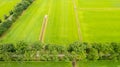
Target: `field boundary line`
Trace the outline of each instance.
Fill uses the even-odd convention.
[[[72,0],[74,8],[75,15],[76,19],[76,21],[78,28],[78,34],[80,42],[82,42],[82,34],[80,24],[78,13],[76,5],[75,0]]]
[[[96,11],[94,10],[99,11],[111,11],[116,10],[120,10],[120,8],[76,8],[79,10],[89,10]]]

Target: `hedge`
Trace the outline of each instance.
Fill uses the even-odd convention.
[[[68,47],[66,47],[61,45],[55,44],[43,44],[39,42],[32,43],[28,43],[21,41],[15,44],[11,43],[3,44],[0,45],[0,61],[9,61],[7,60],[12,61],[72,61],[74,59],[78,60],[76,61],[87,60],[120,60],[120,43],[114,43],[116,42],[108,43],[85,43],[75,42],[71,44],[70,43]]]

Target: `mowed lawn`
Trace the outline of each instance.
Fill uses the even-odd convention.
[[[0,62],[0,67],[72,67],[72,66],[71,62],[36,62],[32,61],[34,62]]]
[[[117,8],[120,8],[120,1],[118,0],[97,0],[93,0],[87,1],[89,0],[58,0],[60,1],[52,0],[35,0],[35,1],[22,15],[12,26],[0,39],[1,39],[1,42],[15,42],[23,40],[27,42],[30,42],[39,41],[40,36],[43,22],[45,15],[48,15],[48,21],[45,29],[43,30],[45,31],[44,34],[43,39],[44,43],[61,44],[68,44],[77,41],[79,41],[80,38],[82,38],[82,41],[89,42],[120,42],[120,22],[119,24],[120,20],[120,9]],[[78,31],[80,28],[81,34],[81,36]],[[80,25],[80,27],[78,27],[78,22]],[[75,9],[75,5],[78,6]],[[74,5],[74,1],[75,1],[75,3]],[[78,16],[75,15],[77,14]],[[78,17],[78,21],[77,19]]]
[[[85,62],[83,61],[77,62],[77,67],[120,67],[120,61],[117,62],[113,61],[104,60],[100,61],[101,60],[97,61],[89,61]]]
[[[116,8],[120,8],[120,1],[118,0],[94,0],[86,2],[86,0],[79,0],[79,2],[77,0],[76,3],[80,3],[79,4],[78,9],[80,22],[81,26],[83,41],[90,42],[120,42],[120,9],[116,9]],[[84,9],[79,9],[79,8],[83,8]]]
[[[17,3],[18,3],[22,0],[0,0],[0,19],[4,20],[2,19],[4,19],[4,15],[9,15],[9,11],[13,10],[13,9]]]
[[[120,7],[120,0],[76,0],[77,6],[80,8],[116,8]]]
[[[79,40],[78,35],[78,28],[76,23],[76,19],[73,5],[72,0],[58,0],[60,1],[52,0],[36,0],[23,14],[13,25],[8,32],[7,31],[1,39],[1,42],[15,42],[23,40],[27,42],[30,42],[39,41],[41,31],[42,27],[43,20],[45,15],[48,15],[48,21],[46,26],[44,38],[43,38],[45,43],[63,44],[66,44],[71,43],[75,41],[77,41]]]
[[[14,42],[12,43],[23,40],[27,42],[34,42],[39,40],[40,33],[43,20],[44,16],[48,13],[49,1],[51,0],[36,0],[23,14],[12,26],[3,36],[1,39],[1,42],[7,42],[5,43],[10,42]]]
[[[79,40],[78,33],[78,27],[76,21],[75,13],[74,9],[73,2],[72,0],[52,0],[52,3],[49,16],[47,27],[46,31],[45,36],[44,42],[46,43],[59,44],[67,44],[71,43],[75,41],[78,41]]]

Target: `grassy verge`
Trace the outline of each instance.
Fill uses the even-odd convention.
[[[4,20],[2,19],[4,19],[4,15],[9,15],[9,11],[13,10],[13,9],[17,3],[18,3],[22,0],[0,0],[0,19]]]

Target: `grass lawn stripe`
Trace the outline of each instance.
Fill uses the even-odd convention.
[[[82,33],[80,27],[80,23],[78,13],[76,4],[75,0],[72,0],[74,5],[74,9],[75,13],[76,21],[78,28],[78,34],[80,42],[82,42]]]
[[[46,30],[49,17],[51,10],[52,0],[50,0],[49,3],[49,8],[48,12],[45,16],[43,21],[41,31],[39,40],[43,43],[44,43],[44,38]]]
[[[20,2],[22,0],[0,0],[0,19],[4,20],[4,15],[9,15],[9,11],[10,11],[14,8],[16,4]]]
[[[51,12],[49,16],[49,19],[46,31],[45,39],[45,43],[58,44],[67,44],[71,43],[75,41],[78,41],[79,40],[77,28],[78,28],[76,22],[75,14],[74,11],[74,7],[72,1],[73,0],[61,0],[57,1],[55,0],[51,0],[53,1],[52,4]]]
[[[35,0],[35,1],[24,13],[13,25],[10,29],[10,30],[6,32],[5,37],[4,35],[1,39],[2,41],[0,42],[15,42],[23,40],[27,42],[30,42],[39,41],[39,37],[40,33],[43,20],[44,15],[48,13],[48,9],[49,5],[48,4],[48,0],[43,0],[45,1],[41,0]]]

